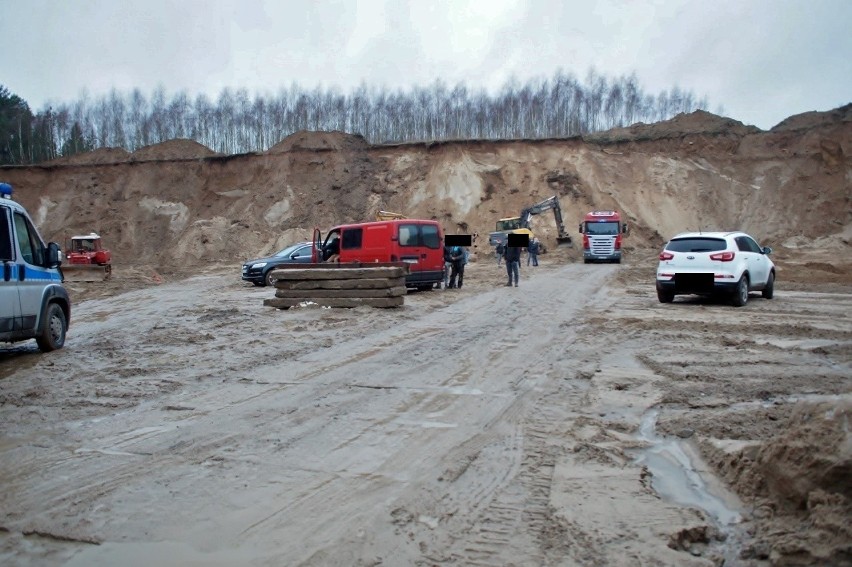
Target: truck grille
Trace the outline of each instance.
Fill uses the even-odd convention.
[[[614,239],[611,238],[590,239],[590,251],[596,256],[611,256],[614,252]]]

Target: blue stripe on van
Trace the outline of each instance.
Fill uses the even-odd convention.
[[[57,269],[40,268],[27,265],[22,266],[13,264],[12,267],[12,279],[14,280],[19,279],[19,271],[22,267],[24,271],[25,280],[36,280],[61,282],[61,277]]]

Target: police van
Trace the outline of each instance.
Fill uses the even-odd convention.
[[[68,294],[62,283],[62,276],[60,271],[61,255],[59,245],[53,242],[45,245],[24,207],[12,199],[12,187],[6,183],[0,183],[0,262],[2,269],[0,276],[0,342],[15,342],[34,338],[40,350],[46,353],[63,347],[70,320],[70,302]]]

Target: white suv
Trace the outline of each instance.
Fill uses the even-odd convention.
[[[672,302],[675,296],[685,294],[710,295],[731,295],[733,305],[739,307],[747,304],[749,291],[761,291],[764,298],[771,299],[774,293],[775,265],[769,257],[770,247],[760,247],[754,238],[742,232],[693,232],[678,234],[669,241],[660,254],[656,277],[656,288],[659,301],[663,303]]]

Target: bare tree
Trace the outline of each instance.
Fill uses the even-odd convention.
[[[707,108],[710,102],[676,86],[656,94],[644,93],[635,74],[611,79],[591,68],[582,84],[571,74],[558,70],[551,79],[536,79],[523,84],[511,77],[496,95],[471,90],[462,82],[450,88],[440,78],[429,85],[394,91],[373,88],[364,83],[347,95],[317,87],[309,91],[294,83],[271,96],[252,95],[245,89],[223,89],[214,103],[203,94],[192,99],[183,91],[168,99],[164,87],[158,86],[149,99],[137,88],[126,97],[113,89],[108,96],[92,101],[85,92],[77,102],[46,109],[26,121],[13,136],[16,141],[15,157],[23,151],[24,140],[32,139],[40,148],[30,148],[14,159],[45,159],[72,138],[95,147],[119,146],[129,150],[175,138],[191,138],[223,154],[263,151],[298,130],[335,130],[360,134],[372,142],[422,141],[472,138],[495,139],[566,137],[635,123],[665,120],[677,114]]]

